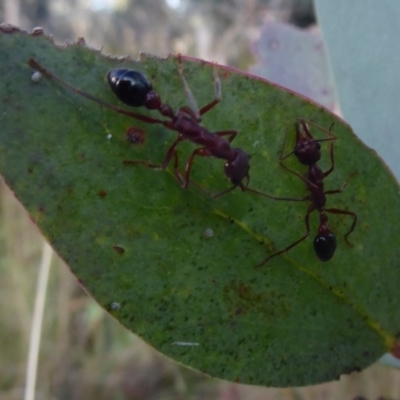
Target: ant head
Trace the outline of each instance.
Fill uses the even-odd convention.
[[[325,213],[321,213],[320,218],[320,225],[318,230],[318,234],[314,240],[314,249],[316,254],[321,261],[329,261],[333,256],[335,252],[337,245],[336,238],[334,234],[332,233],[327,225],[328,218]]]
[[[230,179],[231,183],[236,186],[240,184],[243,180],[245,178],[249,176],[248,174],[250,167],[250,156],[241,149],[239,148],[233,148],[236,155],[235,159],[226,163],[224,167],[226,176]]]
[[[315,164],[320,160],[321,156],[321,150],[320,152],[321,147],[320,142],[303,136],[299,138],[296,144],[295,148],[294,153],[300,162],[304,165],[311,165]]]
[[[108,72],[107,77],[108,83],[112,90],[119,100],[130,106],[137,107],[144,106],[147,100],[148,94],[152,92],[152,84],[141,72],[125,69],[116,69]]]

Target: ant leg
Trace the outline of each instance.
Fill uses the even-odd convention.
[[[124,164],[140,164],[145,166],[149,168],[160,169],[162,170],[166,168],[172,157],[173,155],[174,157],[174,172],[175,176],[179,183],[182,187],[187,188],[187,183],[186,185],[185,179],[182,175],[179,169],[179,162],[178,155],[176,149],[171,147],[172,149],[170,154],[167,155],[169,159],[164,160],[164,162],[167,161],[166,166],[154,164],[149,162],[138,160],[139,161],[134,161],[124,160]]]
[[[123,160],[123,164],[126,165],[142,165],[148,168],[153,169],[158,169],[162,170],[162,166],[154,163],[142,160]]]
[[[73,86],[45,68],[35,60],[31,57],[28,61],[28,65],[32,68],[38,71],[49,78],[55,81],[79,95],[94,102],[98,104],[114,111],[120,114],[132,117],[138,120],[149,123],[160,124],[164,124],[164,121],[154,118],[132,112],[116,106],[100,99],[80,89]]]
[[[296,131],[296,142],[297,144],[297,139],[301,136],[300,127],[300,123],[302,127],[305,135],[310,139],[314,139],[309,130],[307,124],[310,121],[301,118],[297,118],[295,125]]]
[[[178,57],[178,70],[179,74],[184,86],[186,95],[189,101],[191,108],[194,112],[197,120],[200,121],[202,115],[206,113],[219,103],[221,99],[221,83],[216,70],[215,63],[214,66],[214,71],[215,93],[215,98],[211,102],[199,109],[197,103],[191,90],[188,85],[186,80],[184,76],[182,64],[181,54],[178,54],[177,59]]]
[[[256,265],[256,268],[260,267],[265,264],[272,258],[276,256],[286,252],[294,247],[309,237],[310,233],[310,227],[309,222],[311,211],[312,213],[315,209],[315,205],[311,204],[308,209],[305,218],[306,231],[305,235],[293,243],[282,250],[276,252],[269,256],[263,261],[259,264]]]
[[[179,169],[178,160],[178,155],[175,149],[174,154],[174,172],[175,176],[182,187],[184,186],[184,179]]]
[[[344,210],[336,209],[325,209],[325,211],[334,214],[339,214],[348,215],[353,217],[353,222],[349,230],[345,235],[344,237],[346,242],[349,246],[353,247],[353,245],[348,241],[348,237],[354,230],[356,225],[357,219],[357,214],[353,212]]]
[[[178,137],[169,148],[165,158],[162,164],[160,165],[145,161],[141,160],[124,160],[123,163],[125,165],[136,165],[138,164],[143,165],[149,168],[164,170],[168,165],[172,157],[173,156],[177,157],[176,152],[176,147],[180,141],[181,142],[183,140],[180,134]],[[180,180],[179,177],[178,180]]]
[[[291,152],[284,156],[283,155],[286,142],[289,129],[290,129],[290,124],[286,129],[284,140],[282,144],[280,155],[280,162],[282,165],[282,161],[289,157],[291,155],[296,151],[294,150],[291,151]],[[297,143],[299,139],[300,133],[298,130],[297,123],[295,124],[296,132],[296,143]]]
[[[217,198],[220,197],[233,190],[238,186],[240,185],[234,185],[229,188],[225,190],[215,194],[211,194],[212,199],[213,198]]]
[[[185,92],[190,104],[191,111],[193,112],[196,120],[199,121],[201,120],[201,114],[194,96],[190,88],[189,87],[183,72],[183,71],[181,55],[180,52],[177,56],[178,62],[178,72],[182,82],[183,83]]]
[[[248,192],[263,196],[274,200],[283,201],[296,201],[300,202],[301,201],[305,201],[310,200],[310,196],[306,196],[302,198],[296,198],[278,197],[274,196],[255,190],[248,187],[243,188],[245,189],[242,188],[243,191],[248,191]]]
[[[211,194],[212,197],[215,198],[221,197],[223,195],[233,190],[237,187],[239,187],[242,191],[246,191],[250,180],[250,178],[248,174],[244,177],[248,180],[247,181],[245,186],[241,181],[239,184],[231,186],[231,187],[225,190],[215,194]],[[248,190],[258,194],[264,195],[263,193],[255,191],[254,191],[251,189]],[[266,195],[264,196],[268,197],[268,195]]]
[[[308,187],[318,188],[318,186],[314,183],[308,180],[303,176],[299,174],[295,171],[289,168],[282,162],[280,162],[280,164],[284,169],[293,174],[299,178],[303,181],[305,182]]]
[[[334,156],[333,143],[331,142],[329,146],[330,152],[331,166],[327,171],[323,173],[324,178],[328,176],[332,171],[333,173],[334,167],[335,169]]]
[[[324,194],[334,194],[341,193],[347,187],[350,180],[357,172],[353,172],[345,182],[339,189],[326,191],[325,190]]]
[[[208,112],[210,110],[221,101],[221,82],[216,69],[215,62],[213,65],[213,72],[215,89],[215,97],[212,101],[201,108],[199,112],[201,116]]]
[[[189,183],[189,176],[195,155],[203,157],[209,156],[209,152],[206,147],[202,147],[197,149],[193,151],[186,165],[186,169],[183,188],[187,188]],[[231,143],[237,134],[238,131],[232,130],[230,131],[225,131],[215,132],[216,135],[220,137],[225,136],[229,136],[228,141]],[[211,196],[215,198],[219,197],[233,189],[238,185],[234,185],[234,186],[222,192],[221,192]]]
[[[175,157],[174,166],[174,172],[175,176],[182,187],[185,188],[188,186],[185,187],[185,179],[179,169],[178,160],[178,155],[176,151],[174,151],[174,159]],[[208,191],[194,181],[192,179],[191,182],[204,191],[208,194],[210,194]]]
[[[228,140],[230,144],[231,143],[237,135],[237,131],[235,130],[232,130],[228,131],[224,131],[214,132],[216,135],[221,137],[225,136],[229,136]]]
[[[206,147],[202,147],[193,151],[186,164],[185,171],[185,175],[182,180],[182,175],[178,168],[177,157],[176,155],[175,162],[175,174],[182,187],[185,189],[188,187],[190,179],[190,174],[194,159],[195,156],[205,157],[209,156],[209,152]],[[214,194],[200,186],[201,185],[195,184],[199,187],[213,198],[217,198],[233,190],[238,186],[240,186],[242,190],[246,190],[245,189],[242,184],[237,185],[233,185],[233,186],[221,192]]]
[[[185,171],[185,173],[183,183],[181,180],[181,184],[184,189],[188,188],[190,178],[189,178],[193,162],[195,156],[199,156],[204,157],[208,156],[209,154],[206,147],[200,147],[202,148],[195,149],[190,156],[186,164]]]
[[[319,142],[324,141],[332,141],[337,139],[337,136],[331,132],[331,130],[334,126],[334,122],[332,122],[329,128],[330,129],[327,129],[309,120],[302,118],[298,118],[298,122],[299,120],[301,122],[307,136],[312,139]],[[310,125],[312,126],[327,134],[328,138],[322,139],[314,139],[310,132],[306,124]]]
[[[238,186],[240,186],[240,183],[239,185],[235,185],[223,191],[214,194],[207,189],[192,180],[189,181],[195,185],[209,196],[212,198],[216,198],[220,197],[225,194],[231,191],[237,187]],[[177,179],[181,182],[183,182],[183,178],[182,175],[177,167],[177,163],[176,166],[178,176],[179,174],[179,179]]]

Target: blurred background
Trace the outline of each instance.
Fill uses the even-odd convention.
[[[271,19],[291,22],[303,27],[307,27],[315,22],[311,0],[249,0],[245,2],[237,0],[209,0],[203,1],[185,0],[28,0],[2,0],[0,15],[1,21],[17,24],[27,30],[37,26],[43,27],[47,33],[51,33],[57,42],[74,41],[78,37],[84,37],[91,46],[104,49],[104,52],[114,54],[129,54],[133,57],[144,51],[160,55],[179,52],[245,69],[252,62],[251,44],[257,37],[262,26],[266,20]]]
[[[41,339],[36,394],[36,399],[219,399],[223,400],[234,399],[400,399],[400,371],[376,364],[361,373],[344,377],[337,382],[306,388],[280,390],[253,387],[214,380],[183,367],[157,353],[102,310],[83,290],[60,259],[53,255]],[[312,0],[306,0],[101,0],[0,0],[0,22],[11,23],[29,31],[40,25],[59,44],[83,37],[90,46],[103,49],[104,54],[138,56],[141,50],[161,56],[178,52],[242,69],[247,71],[259,61],[257,42],[268,24],[279,23],[289,24],[308,32],[320,42]],[[12,193],[0,182],[0,400],[23,399],[26,376],[26,364],[37,278],[44,245],[42,237]],[[330,99],[329,108],[334,109],[334,100]]]

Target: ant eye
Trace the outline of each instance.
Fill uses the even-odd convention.
[[[152,89],[152,84],[141,72],[125,69],[117,69],[115,70],[111,70],[107,75],[107,79],[110,87],[119,100],[130,106],[137,107],[143,106],[147,95]]]
[[[316,141],[315,144],[317,149],[320,150],[321,149],[321,145],[320,142]]]

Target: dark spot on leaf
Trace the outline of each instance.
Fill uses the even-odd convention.
[[[283,318],[290,313],[290,307],[284,294],[273,290],[256,291],[250,284],[246,284],[235,281],[231,281],[223,290],[223,297],[230,311],[232,318],[238,315],[237,313],[240,309],[240,315],[243,315],[250,311],[255,312],[262,313],[269,321]]]
[[[142,129],[134,127],[130,127],[126,132],[126,139],[131,143],[137,145],[141,145],[144,143],[145,139],[145,131]]]
[[[238,293],[239,297],[243,298],[247,298],[249,296],[249,292],[250,290],[248,286],[241,283],[238,289]]]
[[[122,255],[123,253],[124,255],[125,249],[123,247],[116,245],[114,245],[113,248],[116,252]]]
[[[228,70],[224,70],[223,69],[222,74],[218,75],[223,79],[225,79],[229,77],[230,75],[229,71]]]
[[[98,192],[98,196],[102,198],[106,197],[107,193],[105,190],[101,190]]]

